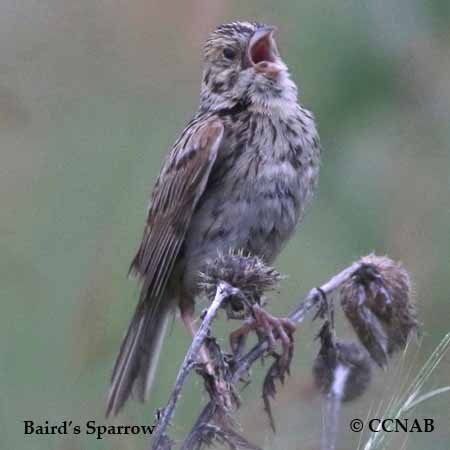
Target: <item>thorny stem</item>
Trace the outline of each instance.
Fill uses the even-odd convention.
[[[176,380],[167,404],[163,411],[155,432],[152,442],[151,450],[170,450],[171,446],[171,442],[166,435],[166,431],[174,414],[177,402],[180,396],[182,388],[191,370],[194,366],[200,349],[207,335],[209,327],[223,301],[232,294],[234,289],[225,282],[221,282],[217,287],[215,298],[208,309],[194,338],[190,346],[178,373]]]
[[[172,442],[165,433],[173,416],[184,384],[196,361],[196,357],[207,335],[209,327],[218,310],[225,299],[235,293],[236,289],[222,281],[217,287],[216,295],[205,315],[181,366],[167,404],[163,411],[156,430],[152,440],[151,450],[168,450],[172,449]],[[308,312],[322,301],[322,296],[319,291],[328,296],[339,288],[361,268],[361,263],[355,262],[320,287],[311,289],[305,299],[289,314],[288,318],[298,324],[302,322]],[[264,340],[255,345],[249,352],[238,360],[233,377],[233,383],[237,383],[243,374],[248,371],[255,361],[259,359],[269,347],[268,340]],[[209,402],[201,413],[191,431],[184,442],[188,442],[197,426],[202,423],[205,417],[209,417],[208,412],[212,406]]]
[[[358,271],[361,267],[361,262],[356,262],[333,277],[319,288],[315,288],[311,289],[303,301],[289,314],[288,318],[299,325],[304,319],[307,313],[318,304],[322,300],[322,296],[319,291],[328,296],[338,289]],[[236,369],[233,378],[233,382],[237,382],[243,374],[250,369],[254,362],[260,358],[269,347],[268,341],[264,340],[255,345],[248,353],[238,360]]]
[[[356,273],[363,266],[359,261],[354,263],[333,277],[328,281],[318,288],[311,289],[303,301],[296,306],[293,311],[287,317],[297,324],[301,323],[309,312],[322,301],[323,295],[329,296],[338,289]],[[237,361],[235,370],[233,376],[232,381],[235,385],[241,378],[260,357],[266,352],[269,347],[269,343],[267,339],[257,344]],[[195,430],[209,417],[209,412],[213,406],[210,401],[204,408],[197,419],[189,434],[184,441],[182,448],[189,448],[187,443],[191,441]]]

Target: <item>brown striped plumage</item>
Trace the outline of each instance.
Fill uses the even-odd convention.
[[[133,389],[143,401],[147,395],[153,379],[165,329],[171,312],[178,305],[184,318],[193,314],[195,297],[198,293],[199,273],[207,261],[231,250],[238,250],[261,257],[265,262],[271,262],[278,254],[300,220],[317,184],[320,159],[319,141],[312,114],[297,104],[297,89],[280,57],[272,36],[273,28],[258,23],[239,22],[223,25],[211,34],[205,46],[205,62],[199,110],[181,134],[166,159],[153,191],[141,245],[131,265],[130,272],[141,280],[142,285],[140,298],[115,364],[109,396],[107,413],[117,414]]]

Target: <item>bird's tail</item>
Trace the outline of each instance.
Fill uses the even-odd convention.
[[[155,309],[151,304],[138,305],[130,323],[114,365],[108,397],[106,416],[119,414],[118,413],[132,392],[142,401],[147,399],[153,381],[170,315],[171,309],[163,298]]]

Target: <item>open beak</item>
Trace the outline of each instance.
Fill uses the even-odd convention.
[[[273,35],[277,28],[268,26],[258,30],[254,33],[249,42],[247,54],[248,61],[254,68],[256,72],[265,74],[271,76],[277,76],[282,69],[282,67],[279,62],[278,52]]]

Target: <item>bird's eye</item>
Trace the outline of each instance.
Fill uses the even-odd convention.
[[[228,48],[224,48],[223,52],[223,56],[227,59],[232,60],[236,56],[236,52],[234,49],[227,47]]]

